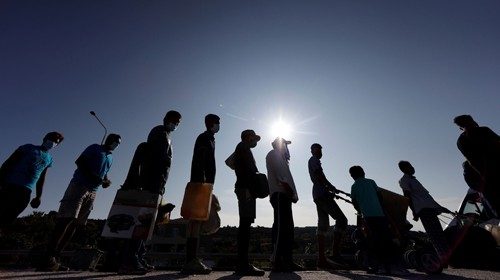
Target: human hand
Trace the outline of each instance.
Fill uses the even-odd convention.
[[[35,209],[39,207],[41,203],[41,201],[39,197],[36,197],[32,199],[30,203],[31,207]]]
[[[334,186],[330,184],[331,185],[328,185],[329,190],[334,193],[337,194],[339,193],[339,190]]]
[[[105,178],[102,183],[102,187],[105,188],[107,188],[112,185],[110,184],[112,183],[109,179]]]

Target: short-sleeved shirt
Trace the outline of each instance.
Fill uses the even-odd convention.
[[[103,180],[106,175],[110,169],[113,161],[111,152],[107,150],[101,145],[97,144],[94,144],[89,146],[84,150],[80,156],[86,159],[87,166],[92,174]],[[74,173],[72,181],[85,186],[90,190],[95,191],[102,183],[96,183],[93,178],[89,178],[78,167]]]
[[[378,186],[373,180],[365,178],[358,178],[352,186],[351,189],[351,197],[354,203],[355,203],[359,206],[360,210],[364,217],[381,217],[385,216],[378,197],[377,190]]]
[[[316,174],[319,172],[323,172],[320,159],[314,156],[313,156],[309,159],[308,163],[308,167],[311,180],[313,184],[312,195],[314,200],[315,200],[321,197],[325,197],[328,193],[328,192],[325,185],[320,182],[314,174]]]
[[[440,209],[442,208],[432,197],[429,193],[417,179],[413,176],[405,174],[400,180],[399,184],[401,188],[404,192],[409,192],[410,196],[413,206],[413,210],[417,215],[423,208]]]
[[[11,184],[23,186],[32,191],[35,187],[43,171],[47,168],[52,166],[53,162],[52,156],[40,146],[29,144],[18,147],[17,152],[21,154],[20,160],[12,167],[6,175],[5,182]]]

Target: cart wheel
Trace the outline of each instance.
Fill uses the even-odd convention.
[[[417,258],[417,254],[416,250],[410,249],[406,251],[403,256],[404,260],[404,261],[408,267],[413,268],[417,268],[418,266]]]
[[[443,268],[441,264],[440,259],[437,255],[436,253],[431,250],[422,250],[418,255],[418,261],[419,265],[425,273],[430,274],[439,274],[442,272]]]

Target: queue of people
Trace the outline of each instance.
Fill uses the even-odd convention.
[[[70,269],[60,264],[59,255],[79,227],[84,226],[91,211],[99,187],[106,188],[112,185],[107,175],[111,168],[113,151],[121,144],[120,134],[110,134],[102,144],[92,144],[85,149],[75,162],[77,167],[61,201],[55,227],[47,246],[45,257],[39,266],[39,270],[56,271],[66,271]],[[34,209],[40,205],[47,169],[54,163],[49,151],[63,141],[64,137],[59,132],[49,132],[40,146],[28,144],[19,147],[0,167],[0,229],[13,222],[29,203]],[[294,226],[292,206],[300,200],[290,169],[290,153],[288,146],[292,142],[279,137],[271,143],[272,148],[265,158],[270,202],[273,209],[272,243],[273,251],[271,256],[272,270],[276,272],[290,272],[304,269],[293,260]],[[311,156],[308,162],[308,169],[312,184],[312,195],[317,211],[317,240],[318,250],[317,269],[344,269],[348,266],[340,253],[342,240],[347,226],[347,218],[334,199],[339,190],[326,178],[321,165],[322,145],[315,143],[311,145]],[[467,160],[464,166],[464,177],[471,188],[482,192],[497,213],[500,209],[499,195],[500,187],[500,137],[488,127],[480,127],[469,114],[455,117],[454,121],[463,131],[456,144]],[[236,175],[235,192],[238,203],[239,221],[237,237],[237,265],[235,273],[242,276],[263,276],[264,271],[252,265],[248,254],[251,229],[256,217],[256,176],[259,172],[252,151],[261,139],[254,130],[248,129],[241,132],[241,141],[237,145],[228,165],[234,170]],[[162,195],[164,194],[172,160],[172,145],[171,134],[179,126],[182,116],[178,111],[168,111],[162,123],[152,129],[145,142],[139,144],[135,152],[126,178],[121,188],[125,190],[140,190]],[[353,166],[348,170],[354,182],[351,188],[351,197],[353,205],[363,219],[370,233],[370,251],[379,262],[371,268],[373,273],[405,273],[397,264],[397,251],[392,241],[389,223],[379,198],[378,187],[375,181],[367,178],[362,167]],[[437,216],[441,213],[450,211],[437,203],[414,175],[416,171],[409,161],[400,161],[398,165],[403,175],[398,183],[407,199],[415,221],[420,219],[444,267],[450,256],[450,251]],[[216,174],[215,135],[220,129],[220,116],[209,114],[204,118],[206,130],[196,138],[192,160],[190,182],[214,184]],[[145,240],[131,240],[123,246],[119,274],[145,274],[155,268],[146,262]],[[208,274],[212,270],[197,257],[202,223],[197,220],[189,220],[187,225],[186,254],[185,264],[181,272],[185,274]],[[326,235],[330,226],[329,216],[335,220],[330,256],[326,256]],[[34,189],[35,197],[31,200],[31,194]]]

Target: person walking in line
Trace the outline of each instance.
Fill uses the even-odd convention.
[[[64,138],[62,134],[58,132],[51,132],[46,134],[41,145],[26,144],[18,147],[12,155],[4,162],[0,168],[0,229],[12,223],[26,208],[29,204],[35,209],[39,207],[41,203],[41,198],[48,168],[53,165],[53,159],[49,151],[62,142]],[[35,196],[30,202],[32,190],[35,189]]]
[[[302,267],[293,261],[294,225],[292,209],[292,203],[297,203],[298,197],[294,181],[289,168],[290,152],[289,154],[288,146],[291,142],[279,137],[272,142],[273,149],[266,155],[266,164],[268,175],[270,197],[270,201],[274,210],[274,221],[272,229],[273,251],[271,259],[272,261],[272,270],[276,272],[286,272],[302,270]]]
[[[98,187],[102,185],[103,189],[108,187],[112,184],[107,175],[112,165],[112,153],[118,146],[121,142],[121,137],[117,134],[109,134],[103,144],[92,144],[85,149],[75,162],[77,167],[71,180],[61,201],[54,230],[48,244],[45,259],[41,264],[39,270],[50,271],[67,271],[69,268],[60,264],[59,258],[62,251],[71,239],[78,227],[85,225],[93,207]]]
[[[241,132],[241,141],[236,147],[234,154],[234,168],[237,178],[235,186],[235,192],[238,202],[239,220],[239,224],[237,236],[237,246],[238,256],[237,265],[235,273],[240,276],[262,276],[266,273],[262,270],[250,264],[248,252],[251,224],[255,221],[256,213],[256,198],[251,195],[251,191],[255,184],[255,176],[258,171],[251,149],[255,148],[261,137],[252,130],[248,129]]]
[[[382,273],[403,276],[409,274],[407,270],[401,267],[393,265],[396,263],[397,249],[392,241],[393,235],[390,230],[388,220],[381,205],[378,192],[378,187],[374,180],[366,178],[364,170],[359,166],[352,166],[349,170],[350,175],[355,181],[351,188],[351,198],[354,208],[362,215],[368,230],[368,241],[370,254],[375,257],[379,264],[369,269],[368,273]]]
[[[468,161],[468,165],[463,165],[470,168],[464,169],[464,178],[480,177],[480,182],[476,184],[477,190],[482,192],[487,200],[495,210],[498,216],[500,213],[500,136],[489,128],[484,126],[479,126],[477,122],[469,115],[461,115],[454,118],[454,123],[463,131],[457,141],[457,147]],[[476,172],[479,176],[466,173]]]
[[[443,232],[443,229],[437,216],[442,213],[450,213],[450,211],[438,204],[420,182],[419,182],[414,175],[416,171],[409,161],[400,161],[398,164],[400,170],[404,173],[403,177],[399,180],[399,184],[404,194],[409,200],[409,204],[413,214],[414,219],[416,222],[420,218],[425,230],[441,260],[441,264],[445,267],[450,254],[449,248]]]
[[[165,191],[165,185],[168,178],[172,160],[172,146],[170,134],[177,129],[182,117],[179,112],[171,110],[167,112],[163,120],[163,124],[155,127],[150,131],[146,143],[139,144],[133,157],[131,165],[122,189],[137,189],[155,194],[163,195]],[[127,240],[122,252],[122,262],[118,272],[119,274],[142,275],[150,271],[154,270],[154,266],[148,264],[144,257],[146,252],[144,240]]]
[[[318,218],[317,238],[318,246],[318,254],[317,267],[321,269],[326,269],[335,268],[329,261],[338,266],[345,266],[346,263],[340,255],[341,244],[347,224],[347,219],[346,217],[334,199],[334,194],[339,192],[327,179],[324,173],[321,165],[322,151],[322,146],[317,143],[311,144],[311,157],[308,162],[309,175],[313,184],[312,194],[316,207]],[[331,255],[327,260],[325,253],[326,236],[329,226],[329,215],[336,221],[333,237]]]
[[[214,184],[216,172],[215,151],[215,134],[220,130],[220,117],[213,114],[209,114],[205,116],[205,123],[206,131],[199,135],[196,140],[194,148],[191,169],[191,175],[190,182],[199,183],[207,183]],[[197,257],[197,249],[199,245],[199,241],[201,230],[202,222],[193,220],[189,220],[187,231],[186,250],[186,262],[182,270],[182,273],[187,274],[209,274],[212,270],[200,261]]]

